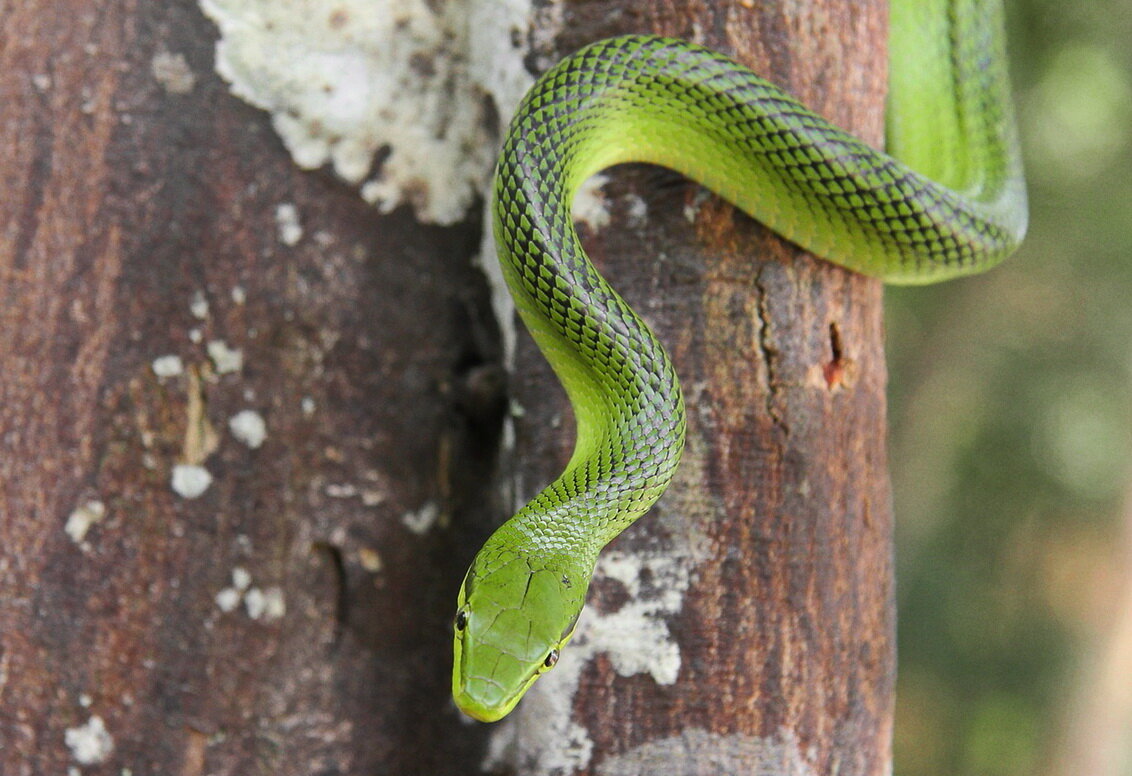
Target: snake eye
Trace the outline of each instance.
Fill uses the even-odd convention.
[[[457,614],[454,621],[454,626],[457,631],[463,631],[467,625],[468,619],[468,613],[466,609],[461,609]]]
[[[548,669],[554,666],[557,662],[559,658],[559,649],[552,649],[543,662],[544,666]]]

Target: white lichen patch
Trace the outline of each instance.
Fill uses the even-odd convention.
[[[700,771],[704,763],[710,762],[713,772],[723,774],[749,774],[753,776],[815,776],[818,772],[815,752],[804,750],[796,735],[787,729],[781,729],[776,736],[758,736],[739,733],[723,734],[698,728],[689,728],[672,737],[653,740],[604,759],[597,768],[598,776],[634,776],[638,774],[687,773]]]
[[[179,376],[184,373],[184,365],[181,358],[177,355],[164,355],[154,359],[151,365],[152,370],[157,377],[161,379],[169,378]]]
[[[209,356],[218,374],[225,374],[241,371],[243,364],[243,354],[241,350],[229,347],[223,340],[215,340],[209,342],[206,347]]]
[[[273,125],[298,165],[310,169],[330,163],[343,179],[362,186],[363,196],[386,213],[401,204],[412,204],[420,220],[450,224],[462,218],[490,176],[497,145],[488,97],[496,98],[495,113],[507,116],[530,80],[523,66],[530,0],[454,0],[442,3],[403,0],[200,0],[201,7],[220,29],[216,67],[236,95],[272,113]]]
[[[419,510],[407,512],[402,515],[402,522],[413,534],[423,535],[436,524],[440,514],[440,507],[436,502],[428,501]]]
[[[352,498],[358,495],[358,490],[355,485],[348,483],[331,483],[326,485],[325,491],[327,495],[333,498]]]
[[[252,580],[251,574],[245,568],[237,566],[231,571],[231,586],[224,588],[214,597],[218,607],[223,612],[228,613],[233,611],[237,608],[251,584]]]
[[[81,545],[84,541],[87,533],[92,526],[103,519],[107,512],[105,504],[98,500],[90,500],[78,506],[68,517],[64,530],[75,543]]]
[[[243,410],[229,419],[229,429],[236,438],[250,448],[255,449],[259,448],[265,440],[267,435],[267,428],[264,418],[257,412],[253,410]]]
[[[285,598],[282,589],[275,587],[271,587],[264,591],[264,617],[268,620],[275,620],[284,616],[286,612]]]
[[[263,590],[253,587],[246,592],[244,599],[244,605],[249,617],[256,620],[262,619],[269,621],[281,618],[285,613],[286,608],[282,590],[276,586]]]
[[[197,290],[190,301],[190,311],[193,316],[199,319],[203,320],[207,318],[210,310],[209,302],[202,291]]]
[[[222,612],[229,613],[233,611],[238,607],[242,597],[242,593],[234,588],[226,587],[217,593],[215,597],[215,602]]]
[[[502,129],[508,124],[516,106],[533,81],[526,64],[532,37],[539,49],[550,49],[562,16],[557,3],[541,9],[539,25],[532,25],[532,0],[338,0],[330,4],[315,0],[199,0],[202,9],[220,28],[215,67],[237,96],[270,112],[274,126],[298,166],[311,169],[330,163],[345,180],[360,184],[359,194],[385,212],[407,203],[421,221],[448,224],[460,220],[477,197],[485,201]],[[501,275],[489,229],[485,230],[480,262],[490,283],[492,306],[501,325],[505,365],[512,365],[516,337],[512,302]]]
[[[246,291],[242,286],[236,285],[231,288],[230,293],[230,297],[233,302],[238,305],[241,305],[245,304],[247,298]]]
[[[174,94],[186,94],[192,91],[196,78],[183,55],[179,53],[175,54],[165,51],[159,51],[151,61],[151,72],[157,82],[168,92]]]
[[[276,206],[275,218],[280,242],[288,246],[294,246],[300,241],[303,235],[303,230],[299,220],[298,211],[294,204],[284,203]]]
[[[642,197],[636,194],[631,193],[626,195],[627,207],[627,214],[630,225],[635,226],[641,226],[647,220],[648,212],[648,204]]]
[[[381,557],[377,550],[369,547],[360,547],[357,552],[358,563],[365,570],[370,573],[378,573],[383,567],[383,562]]]
[[[251,575],[247,570],[238,566],[232,569],[232,585],[234,589],[241,592],[246,590],[250,587],[252,580]]]
[[[83,725],[67,729],[64,734],[65,745],[70,749],[73,759],[81,765],[92,765],[100,763],[106,760],[113,750],[113,740],[100,716],[94,715]]]
[[[171,487],[177,494],[186,499],[196,499],[206,491],[213,481],[212,476],[206,468],[200,465],[192,464],[178,464],[173,467],[171,479]]]
[[[243,603],[245,611],[251,619],[269,621],[281,618],[286,612],[284,593],[281,588],[274,586],[263,589],[252,585],[252,575],[242,567],[235,567],[232,572],[232,584],[219,592],[214,599],[223,613],[234,612]]]
[[[582,183],[575,196],[572,206],[572,216],[575,221],[583,223],[592,230],[596,231],[608,225],[612,219],[606,199],[601,189],[608,181],[608,176],[601,174],[591,176]]]
[[[594,617],[583,643],[607,655],[618,674],[625,676],[648,673],[658,684],[667,685],[676,681],[681,662],[678,645],[673,641],[664,617],[678,614],[690,581],[688,569],[682,562],[663,555],[648,555],[612,552],[605,554],[599,561],[596,576],[617,580],[623,584],[629,596],[627,603],[616,612]],[[643,578],[649,579],[649,595],[643,594],[640,583]]]

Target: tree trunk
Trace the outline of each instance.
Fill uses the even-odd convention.
[[[777,238],[705,190],[657,167],[628,166],[613,173],[601,196],[607,212],[581,227],[592,258],[671,350],[689,405],[689,443],[677,478],[658,506],[611,545],[600,560],[586,615],[554,671],[539,681],[492,742],[497,761],[526,774],[829,774],[873,776],[890,773],[894,661],[891,518],[885,449],[885,374],[880,284],[819,261]],[[821,113],[874,143],[882,143],[886,37],[884,2],[707,3],[667,0],[637,14],[613,2],[570,5],[558,46],[563,53],[605,35],[644,30],[689,38],[726,52],[786,86]],[[519,496],[528,498],[563,466],[571,450],[569,411],[532,342],[522,337],[514,392],[525,411],[518,423]]]
[[[586,236],[593,256],[671,348],[690,404],[690,443],[676,483],[655,510],[606,552],[580,635],[509,723],[493,727],[464,724],[449,699],[450,624],[457,586],[476,548],[505,513],[495,469],[503,404],[500,333],[491,313],[489,283],[471,264],[482,234],[478,216],[448,227],[422,225],[406,207],[381,217],[329,172],[298,171],[265,114],[238,101],[213,71],[216,31],[193,2],[3,3],[0,20],[0,773],[115,774],[469,774],[489,755],[489,769],[530,773],[888,773],[893,654],[889,509],[884,454],[884,377],[878,285],[802,255],[699,188],[652,167],[618,171]],[[880,142],[884,26],[881,2],[712,3],[670,0],[635,10],[600,1],[545,7],[534,18],[562,26],[533,30],[538,67],[596,37],[634,29],[682,35],[731,52],[789,87],[830,118]],[[528,496],[560,468],[571,445],[568,411],[534,347],[521,335],[512,392],[527,414],[516,418],[515,491]]]
[[[237,100],[213,70],[217,32],[194,2],[2,3],[0,14],[0,495],[0,774],[88,774],[464,774],[481,755],[483,732],[464,724],[450,699],[451,621],[457,588],[474,550],[502,509],[492,485],[503,385],[487,284],[470,260],[480,247],[479,217],[447,228],[420,225],[406,207],[382,217],[333,175],[298,170],[263,113]],[[262,419],[267,436],[254,448]]]

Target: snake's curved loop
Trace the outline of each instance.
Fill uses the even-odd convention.
[[[599,550],[652,505],[670,481],[684,443],[684,407],[676,376],[661,343],[589,263],[572,224],[570,206],[578,186],[590,175],[616,162],[645,161],[665,165],[700,181],[789,239],[842,266],[893,282],[924,283],[985,270],[1013,251],[1026,229],[1026,204],[1004,61],[1000,0],[896,0],[892,9],[889,144],[894,157],[877,151],[805,108],[783,90],[717,53],[678,40],[636,35],[601,41],[579,51],[545,74],[522,101],[505,141],[495,185],[494,227],[504,274],[520,314],[564,385],[575,410],[578,428],[575,452],[563,474],[495,532],[478,554],[460,590],[454,645],[453,694],[460,709],[488,722],[506,715],[537,677],[552,666],[574,630]]]

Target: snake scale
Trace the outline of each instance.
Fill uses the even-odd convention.
[[[886,155],[811,112],[785,91],[724,56],[688,42],[646,35],[627,35],[590,44],[545,73],[523,99],[507,133],[496,173],[493,225],[503,272],[519,314],[562,382],[576,413],[576,449],[562,474],[492,535],[474,559],[460,590],[454,628],[453,696],[459,708],[476,719],[493,722],[508,714],[539,675],[552,667],[574,630],[600,550],[655,503],[672,478],[684,444],[685,414],[679,383],[666,352],[641,319],[596,272],[580,245],[571,217],[572,198],[585,178],[612,164],[636,160],[664,165],[702,183],[799,246],[851,270],[896,283],[921,284],[986,270],[1013,251],[1026,231],[1027,207],[1007,77],[1001,0],[892,0]]]

